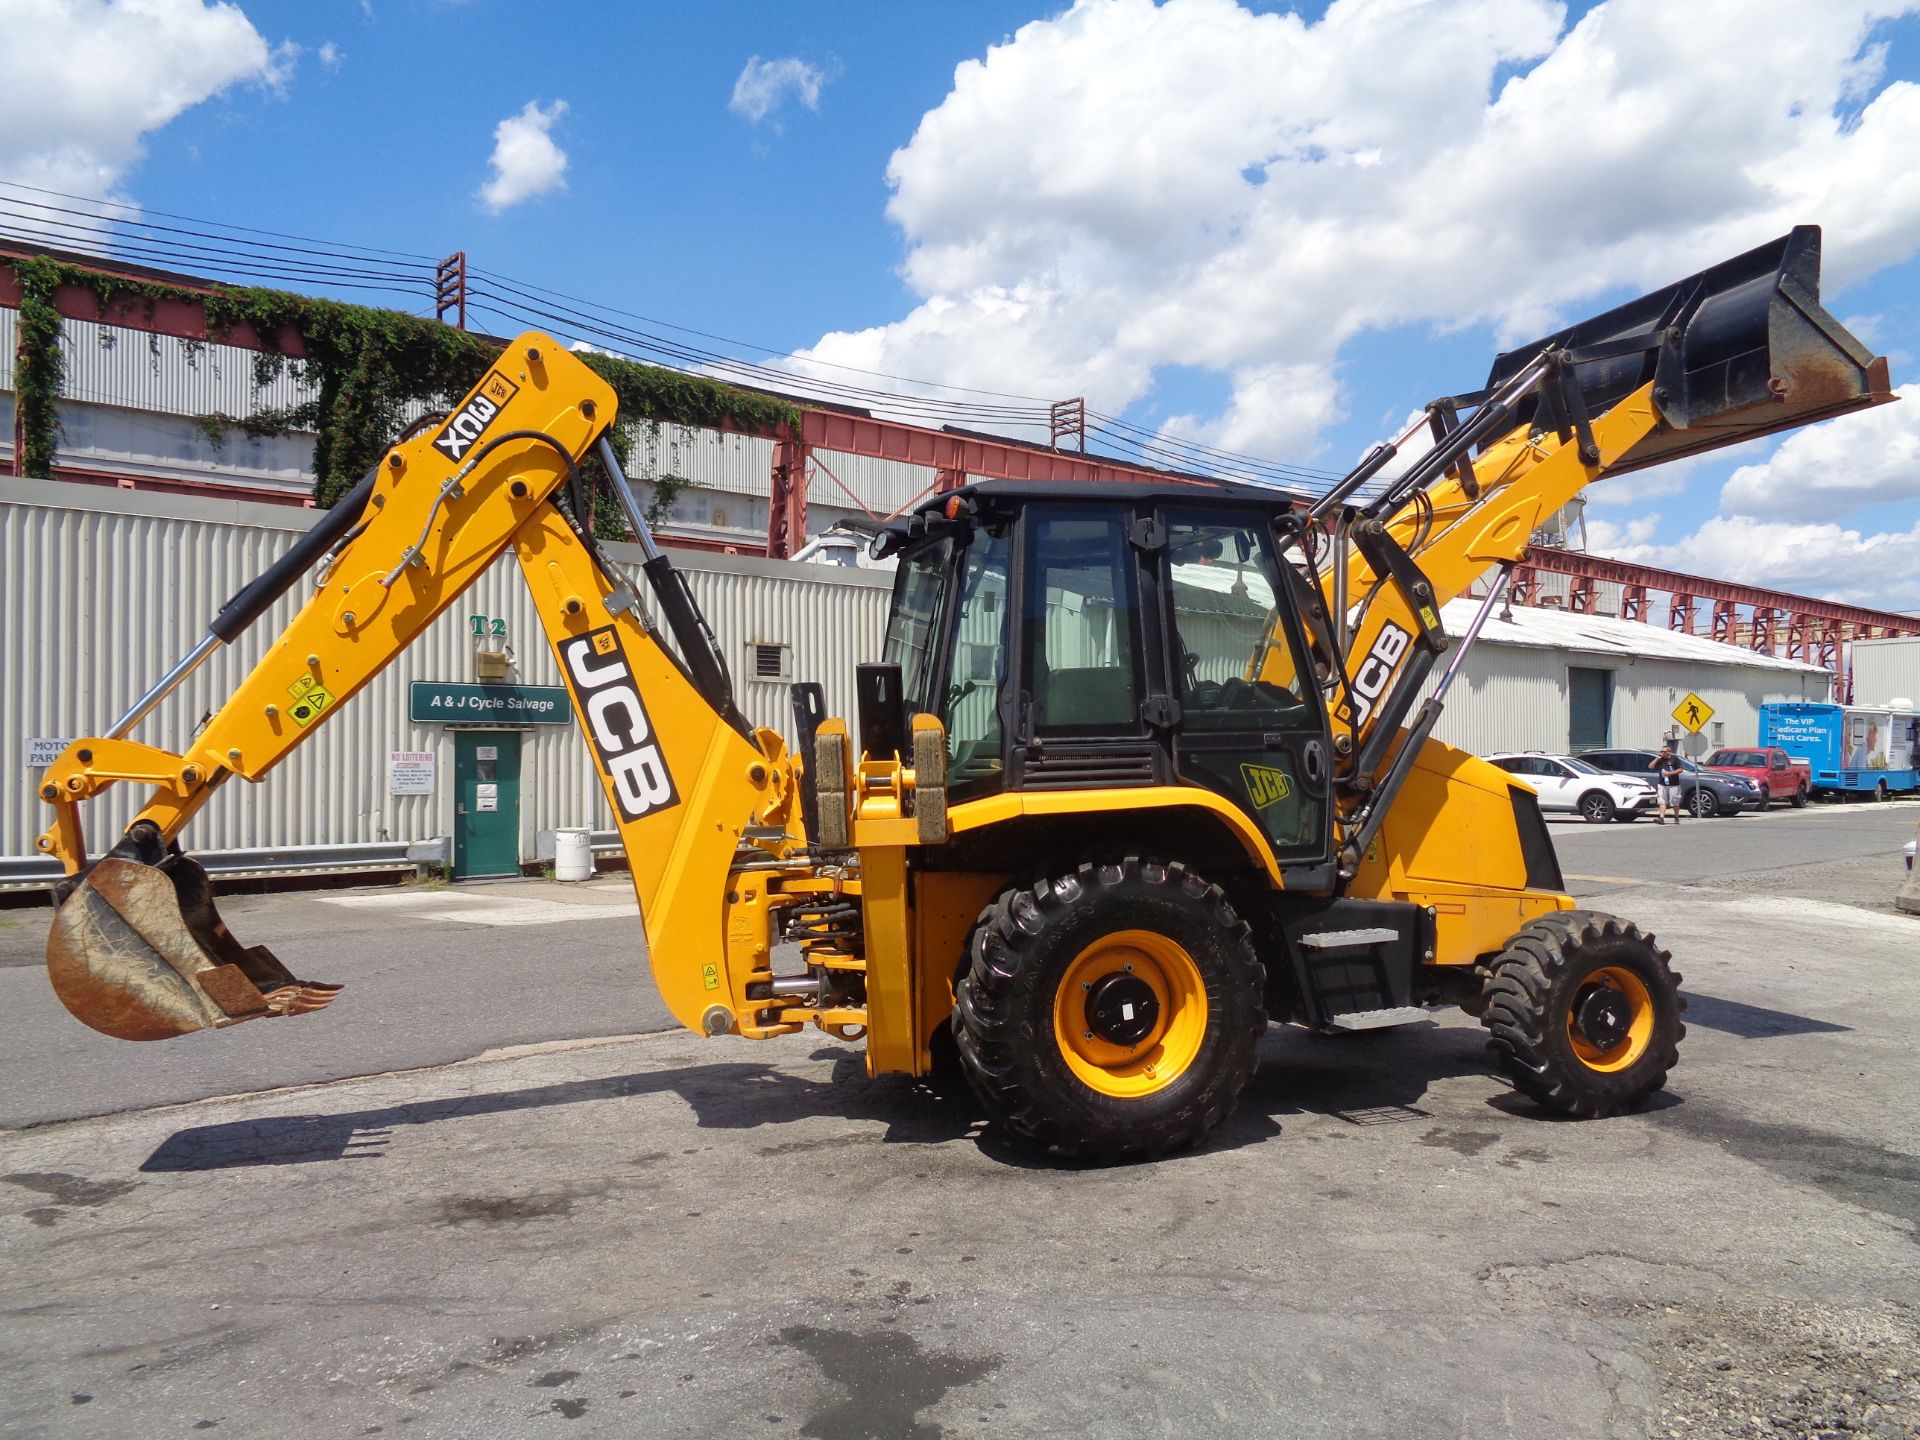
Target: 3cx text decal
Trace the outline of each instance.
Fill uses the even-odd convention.
[[[490,372],[478,389],[450,419],[433,441],[433,445],[453,461],[459,461],[506,404],[516,394],[519,387],[499,372]]]
[[[1341,714],[1357,729],[1365,724],[1407,650],[1412,638],[1410,632],[1389,621],[1383,627],[1351,683],[1347,703],[1341,707]]]
[[[616,807],[624,821],[635,821],[679,803],[677,791],[615,630],[610,625],[564,641],[559,646],[562,665],[586,731],[610,782]]]

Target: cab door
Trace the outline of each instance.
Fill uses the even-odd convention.
[[[1326,715],[1300,629],[1280,580],[1269,527],[1260,514],[1196,508],[1163,511],[1164,559],[1157,573],[1166,625],[1166,665],[1179,712],[1174,728],[1175,768],[1182,781],[1211,789],[1235,802],[1261,827],[1283,865],[1319,864],[1330,857],[1329,795],[1331,772]]]

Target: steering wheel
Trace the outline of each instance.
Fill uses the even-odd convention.
[[[1183,652],[1183,668],[1185,672],[1187,703],[1193,708],[1200,710],[1217,710],[1222,708],[1222,687],[1218,682],[1205,681],[1198,679],[1198,667],[1201,657],[1197,652]]]

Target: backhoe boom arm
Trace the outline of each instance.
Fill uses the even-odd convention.
[[[70,872],[48,947],[55,990],[79,1018],[109,1034],[148,1039],[326,1004],[333,988],[297,982],[266,950],[240,948],[218,920],[202,870],[178,851],[176,837],[216,787],[237,777],[257,782],[392,661],[509,549],[526,577],[626,846],[661,989],[678,1019],[698,1029],[711,999],[699,959],[720,948],[725,878],[746,827],[786,780],[776,745],[749,732],[734,710],[723,667],[682,580],[655,547],[603,435],[617,414],[612,389],[549,336],[521,335],[446,420],[394,448],[343,504],[225,607],[193,654],[127,712],[107,736],[74,741],[42,779],[56,819],[38,843]],[[237,636],[321,561],[312,595],[184,751],[178,754],[126,739],[140,719],[212,649]],[[682,665],[655,634],[629,584],[555,502],[570,481],[578,504],[580,460],[597,445],[650,555],[644,571],[686,657]],[[153,795],[109,855],[89,863],[78,805],[116,783],[149,783]]]

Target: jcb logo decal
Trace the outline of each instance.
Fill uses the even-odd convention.
[[[1389,621],[1383,627],[1350,685],[1348,701],[1339,709],[1343,719],[1348,719],[1356,729],[1365,724],[1409,647],[1412,638],[1409,632]]]
[[[453,415],[432,443],[451,460],[458,462],[516,392],[519,387],[498,372],[491,372],[477,392]]]
[[[562,665],[590,740],[610,781],[617,808],[624,821],[634,821],[679,803],[678,794],[614,628],[605,627],[563,641],[559,647]]]
[[[1289,797],[1291,793],[1290,779],[1284,771],[1270,767],[1244,763],[1240,767],[1244,785],[1255,810],[1263,809]]]

